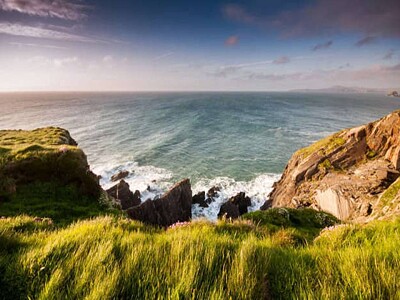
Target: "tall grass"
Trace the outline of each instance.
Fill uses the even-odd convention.
[[[399,237],[400,220],[375,222],[368,225],[342,225],[333,230],[327,230],[306,246],[298,242],[296,229],[290,228],[271,228],[262,224],[256,225],[250,220],[233,222],[221,221],[215,224],[204,221],[198,221],[165,230],[146,226],[140,223],[113,217],[100,217],[92,220],[80,221],[62,229],[46,222],[35,222],[33,218],[21,216],[0,220],[0,298],[7,299],[214,299],[400,299],[400,241]]]

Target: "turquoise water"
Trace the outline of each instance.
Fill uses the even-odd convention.
[[[93,170],[103,176],[102,184],[108,188],[110,176],[118,170],[127,169],[133,172],[128,179],[132,189],[142,190],[144,199],[159,194],[174,182],[185,177],[190,177],[195,191],[204,190],[215,184],[222,186],[221,201],[241,190],[252,196],[255,210],[266,199],[273,182],[278,179],[292,153],[298,149],[341,129],[358,125],[374,120],[400,107],[400,100],[379,95],[360,94],[252,93],[32,93],[0,94],[0,129],[30,129],[43,126],[55,125],[67,128],[86,153]],[[205,212],[196,210],[196,214],[214,217],[219,204]],[[145,190],[151,185],[151,193]]]

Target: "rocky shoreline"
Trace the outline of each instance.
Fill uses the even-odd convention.
[[[386,217],[400,213],[400,111],[396,111],[381,119],[359,127],[343,130],[296,152],[289,161],[280,180],[276,182],[261,210],[277,207],[303,208],[307,207],[328,212],[342,220],[362,222]],[[84,195],[97,199],[103,194],[114,207],[125,212],[128,217],[150,224],[164,227],[179,222],[186,222],[192,220],[192,205],[208,208],[220,194],[220,186],[215,186],[193,195],[189,178],[177,183],[164,194],[153,199],[144,199],[139,190],[133,190],[125,180],[131,173],[125,169],[113,175],[110,180],[116,184],[104,192],[99,183],[99,177],[91,172],[85,155],[66,129],[51,127],[29,131],[0,131],[0,138],[7,141],[0,149],[4,153],[0,167],[1,182],[0,189],[0,202],[16,192],[19,187],[38,181],[56,181],[62,185],[73,185]],[[252,200],[242,191],[228,198],[219,208],[218,218],[235,219],[248,212]],[[14,137],[17,142],[9,144]]]

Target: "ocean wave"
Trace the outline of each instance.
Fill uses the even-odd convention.
[[[218,177],[211,179],[201,179],[192,186],[193,194],[210,189],[211,187],[216,186],[220,188],[220,191],[214,201],[206,208],[199,207],[198,204],[193,205],[192,212],[194,220],[196,218],[204,217],[210,220],[216,220],[219,211],[222,204],[226,202],[231,197],[240,192],[245,192],[251,199],[251,206],[249,207],[249,211],[254,211],[259,210],[263,203],[267,200],[268,196],[272,189],[273,183],[280,179],[280,174],[265,173],[260,175],[253,179],[248,181],[236,181],[235,179],[227,177]]]
[[[259,210],[262,204],[264,203],[272,189],[272,184],[280,178],[280,174],[265,173],[259,175],[253,179],[248,181],[238,181],[229,177],[202,178],[198,180],[192,181],[192,187],[193,195],[203,191],[207,192],[211,187],[218,186],[220,190],[212,203],[206,208],[199,207],[199,204],[194,204],[192,208],[193,219],[200,218],[206,218],[210,220],[216,220],[219,211],[222,204],[226,202],[229,198],[240,192],[245,192],[251,199],[251,204],[249,211]],[[93,168],[95,173],[101,176],[100,184],[106,189],[117,183],[111,181],[111,176],[123,170],[131,172],[124,180],[129,183],[131,191],[139,190],[141,194],[141,200],[153,199],[160,196],[170,188],[175,183],[176,177],[173,173],[165,169],[153,166],[142,166],[135,162],[129,162],[112,166],[111,163],[98,167]]]

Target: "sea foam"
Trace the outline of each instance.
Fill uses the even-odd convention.
[[[229,198],[240,192],[245,192],[251,199],[251,204],[249,211],[259,210],[261,206],[268,198],[268,194],[271,192],[273,183],[279,179],[280,175],[276,174],[267,173],[261,174],[249,181],[237,181],[230,177],[202,178],[192,182],[192,187],[193,195],[203,191],[207,192],[213,186],[221,188],[213,202],[206,208],[201,208],[198,204],[194,204],[192,208],[192,214],[194,219],[199,218],[205,218],[211,220],[216,220],[219,211],[222,204],[226,202]],[[111,166],[111,164],[106,164],[101,167],[94,167],[95,173],[101,176],[100,182],[103,188],[107,189],[117,183],[111,181],[111,176],[123,170],[131,172],[124,180],[128,182],[132,191],[139,190],[141,194],[141,200],[153,199],[160,196],[170,188],[174,184],[173,179],[176,178],[173,173],[165,169],[152,166],[142,166],[135,162],[127,162],[127,163]]]

